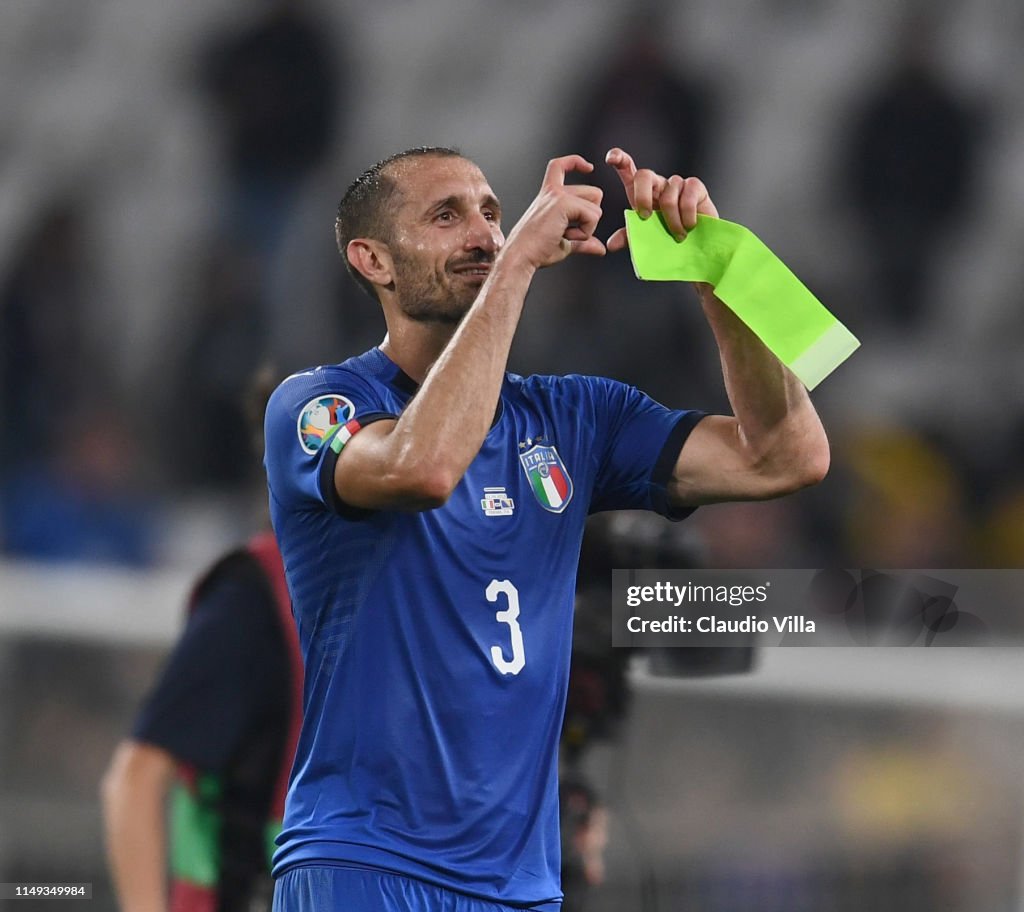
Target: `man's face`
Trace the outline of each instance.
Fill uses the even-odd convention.
[[[463,158],[425,156],[397,162],[392,173],[398,187],[392,206],[392,237],[389,246],[394,266],[393,274],[398,303],[406,316],[419,322],[457,323],[475,300],[504,241],[500,226],[500,205],[479,167]]]

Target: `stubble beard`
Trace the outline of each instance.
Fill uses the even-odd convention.
[[[427,297],[411,294],[409,299],[404,298],[400,303],[403,314],[409,319],[419,323],[428,324],[438,324],[448,326],[456,326],[461,320],[471,305],[472,301],[463,306],[451,297],[433,296]]]
[[[409,319],[422,324],[434,324],[453,327],[459,324],[478,296],[481,286],[452,287],[433,274],[419,273],[407,264],[396,260],[395,265],[398,275],[398,286],[403,290],[398,301],[403,314]]]

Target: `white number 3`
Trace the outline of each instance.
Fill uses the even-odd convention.
[[[497,601],[499,594],[504,594],[508,601],[508,607],[495,613],[496,621],[508,624],[510,631],[512,651],[512,657],[510,661],[505,658],[501,647],[496,645],[491,646],[490,651],[492,661],[496,669],[503,675],[520,673],[526,662],[522,632],[518,622],[520,610],[518,589],[508,579],[502,580],[493,579],[485,591],[487,600],[493,603]]]

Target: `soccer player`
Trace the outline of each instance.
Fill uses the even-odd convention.
[[[380,300],[388,331],[381,345],[355,358],[292,375],[274,392],[267,410],[265,455],[273,523],[284,557],[306,670],[304,717],[275,865],[275,910],[286,912],[446,909],[485,912],[507,907],[552,910],[560,903],[557,756],[570,656],[575,572],[585,520],[590,511],[645,508],[677,520],[712,500],[771,498],[819,481],[828,469],[828,441],[804,388],[706,286],[699,296],[720,350],[733,417],[668,409],[623,383],[592,377],[518,376],[505,372],[509,350],[534,273],[571,255],[604,255],[606,247],[595,233],[601,214],[601,190],[565,181],[570,172],[590,173],[594,166],[575,154],[551,160],[538,195],[505,239],[498,200],[477,165],[451,149],[425,148],[400,153],[370,168],[350,186],[339,206],[335,235],[355,281]],[[637,169],[628,153],[614,148],[607,157],[641,216],[660,209],[670,229],[679,235],[716,210],[701,180]],[[611,252],[628,246],[623,228],[607,241]]]

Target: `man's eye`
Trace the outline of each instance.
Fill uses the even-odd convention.
[[[489,210],[485,210],[483,214],[484,214],[485,218],[491,221],[497,221],[497,216],[494,212]]]
[[[437,221],[448,222],[453,221],[454,215],[451,211],[445,211],[440,213],[436,217]]]

